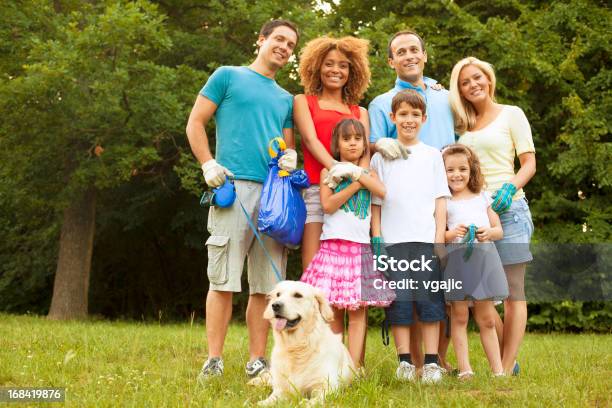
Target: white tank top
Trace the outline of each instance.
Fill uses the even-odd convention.
[[[482,227],[490,227],[490,222],[488,216],[487,209],[491,204],[491,200],[486,192],[483,191],[478,195],[468,199],[455,200],[447,199],[447,225],[449,230],[452,230],[460,224],[467,226],[471,224],[475,224],[477,228]],[[462,238],[458,238],[453,242],[460,242]]]

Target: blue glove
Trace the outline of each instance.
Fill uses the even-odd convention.
[[[501,214],[507,211],[511,207],[513,197],[516,193],[517,189],[513,184],[509,183],[504,183],[501,188],[494,193],[493,198],[492,208],[497,214]]]

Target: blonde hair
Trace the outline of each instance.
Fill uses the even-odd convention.
[[[463,68],[469,65],[473,65],[480,69],[489,80],[491,84],[489,88],[489,95],[494,102],[495,100],[495,93],[496,79],[493,67],[490,63],[478,59],[474,57],[468,57],[457,62],[453,68],[450,81],[449,101],[453,113],[455,130],[457,134],[461,135],[475,126],[476,118],[476,111],[472,104],[463,97],[459,89],[459,77]]]
[[[309,41],[302,50],[300,57],[299,73],[305,94],[310,95],[317,95],[321,93],[322,87],[320,71],[324,59],[331,50],[337,50],[346,56],[349,61],[349,77],[343,88],[343,98],[347,104],[357,104],[362,98],[369,85],[371,74],[369,67],[368,54],[369,41],[349,36],[338,39],[324,36]]]

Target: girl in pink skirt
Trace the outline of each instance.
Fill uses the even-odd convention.
[[[333,332],[342,334],[344,329],[344,314],[348,312],[348,349],[356,367],[360,367],[367,324],[367,306],[388,306],[393,300],[396,294],[383,285],[384,277],[373,269],[373,259],[370,243],[371,193],[384,199],[385,189],[375,172],[358,166],[361,158],[368,154],[368,143],[364,126],[357,119],[344,119],[337,124],[332,134],[331,149],[332,156],[340,162],[329,170],[323,169],[321,173],[320,193],[324,216],[320,248],[302,276],[301,280],[323,290],[334,310],[335,317],[331,325]]]

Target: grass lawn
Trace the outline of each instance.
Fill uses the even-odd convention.
[[[202,324],[148,324],[129,322],[53,322],[40,317],[0,315],[0,386],[43,387],[66,387],[66,406],[101,406],[154,407],[215,406],[227,408],[252,405],[269,394],[270,389],[249,387],[245,383],[244,365],[248,357],[246,327],[236,324],[231,326],[225,349],[225,376],[204,386],[197,386],[195,379],[205,357],[204,330]],[[326,400],[329,406],[371,407],[476,406],[610,406],[612,381],[612,335],[527,334],[520,353],[521,375],[515,378],[495,379],[491,377],[477,334],[473,333],[470,338],[471,359],[477,376],[470,383],[463,383],[453,378],[446,378],[441,385],[402,384],[393,378],[397,360],[392,347],[382,347],[379,329],[373,328],[369,334],[366,357],[367,377]],[[295,400],[284,405],[295,405]]]

